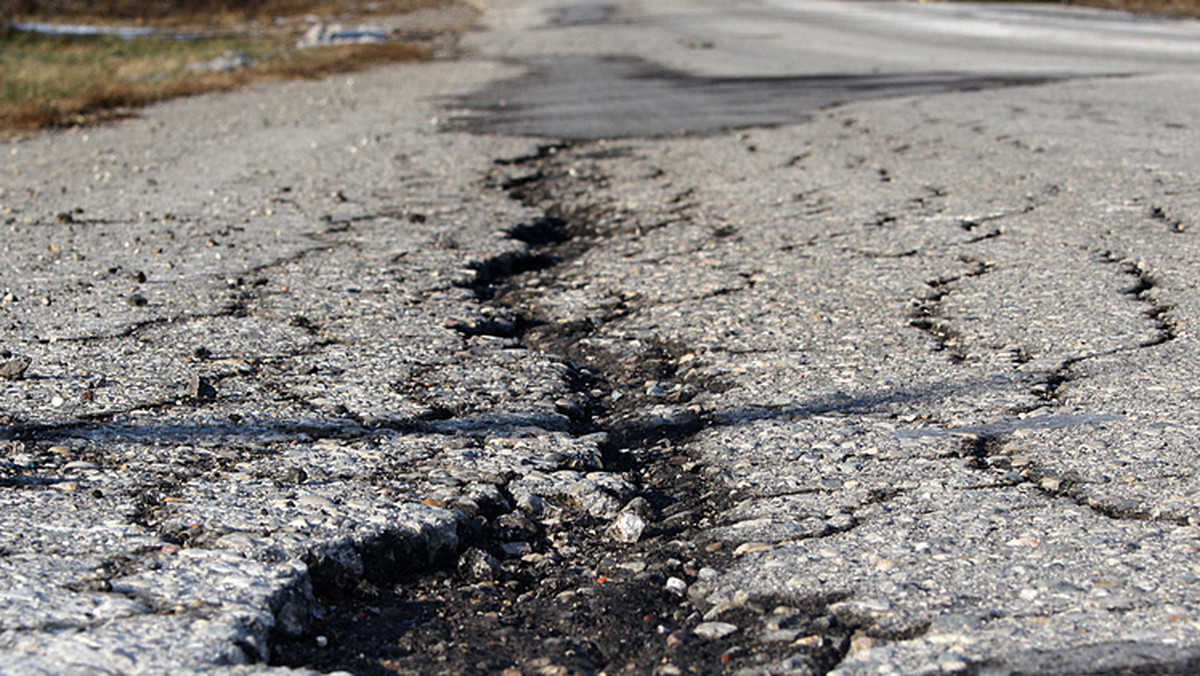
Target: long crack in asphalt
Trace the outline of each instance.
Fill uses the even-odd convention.
[[[613,236],[599,225],[611,211],[602,206],[570,207],[558,195],[564,190],[586,195],[587,186],[557,158],[564,146],[553,144],[528,157],[500,160],[496,165],[529,172],[496,184],[513,198],[542,209],[543,218],[511,228],[508,235],[529,245],[526,250],[477,263],[473,289],[481,305],[481,319],[452,325],[465,337],[495,335],[564,361],[575,397],[560,402],[574,435],[604,434],[603,469],[637,487],[615,520],[599,519],[568,499],[554,517],[546,519],[495,505],[474,512],[458,558],[451,566],[376,584],[366,580],[351,588],[321,583],[321,570],[313,571],[320,609],[310,631],[296,638],[280,637],[272,663],[367,674],[402,673],[498,673],[510,668],[525,673],[715,673],[796,658],[824,673],[843,659],[853,630],[826,611],[835,598],[749,598],[737,609],[720,609],[721,627],[758,624],[801,631],[812,639],[797,658],[796,646],[751,640],[752,631],[702,639],[694,630],[706,621],[705,609],[687,595],[689,585],[725,566],[732,555],[719,541],[705,542],[701,534],[728,505],[728,496],[713,490],[698,474],[698,464],[679,450],[682,442],[712,422],[700,407],[688,405],[698,388],[720,388],[720,382],[692,383],[678,365],[686,347],[664,343],[646,344],[634,355],[616,354],[586,340],[600,325],[629,311],[617,306],[587,321],[557,322],[541,316],[532,300],[561,265],[585,252],[595,238]],[[647,380],[659,384],[667,399],[644,392]]]

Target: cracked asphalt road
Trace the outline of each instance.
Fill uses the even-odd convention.
[[[1200,85],[1196,25],[1050,8],[801,3],[484,2],[481,31],[463,39],[464,59],[172,102],[115,125],[46,135],[1,146],[0,202],[5,231],[0,452],[0,650],[11,673],[262,671],[282,640],[307,639],[324,603],[427,570],[484,561],[483,573],[555,580],[585,536],[568,528],[579,515],[607,525],[650,487],[629,462],[685,467],[678,484],[702,477],[713,513],[676,510],[662,486],[640,546],[611,545],[613,584],[628,570],[680,593],[676,615],[632,632],[661,651],[632,671],[786,673],[1193,673],[1200,662],[1200,497],[1195,336]],[[623,666],[627,656],[593,641],[583,671]],[[554,668],[551,659],[472,668]]]

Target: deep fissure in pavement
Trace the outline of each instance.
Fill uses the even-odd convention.
[[[710,567],[724,567],[731,559],[721,542],[703,542],[701,536],[730,498],[699,477],[699,465],[682,452],[679,445],[712,421],[703,410],[685,408],[697,387],[720,388],[720,383],[684,383],[677,364],[685,346],[651,342],[634,357],[614,354],[582,340],[630,308],[580,322],[557,322],[541,315],[534,301],[539,291],[526,286],[530,273],[551,278],[557,266],[582,254],[598,234],[592,220],[602,207],[561,203],[549,184],[570,179],[555,157],[565,146],[546,146],[533,156],[498,162],[498,166],[533,166],[527,178],[501,181],[497,186],[514,198],[542,209],[544,217],[513,228],[508,235],[529,245],[526,251],[485,260],[475,266],[474,294],[489,312],[480,319],[452,325],[465,337],[491,335],[517,339],[523,347],[561,358],[568,367],[566,378],[580,398],[563,408],[575,435],[603,433],[603,469],[634,484],[638,491],[623,510],[640,533],[613,534],[618,522],[591,517],[577,505],[565,504],[560,518],[541,521],[498,504],[473,514],[458,560],[446,568],[395,579],[333,580],[318,567],[312,571],[323,608],[307,636],[279,641],[274,663],[365,673],[497,673],[509,667],[551,673],[648,673],[669,663],[688,673],[712,673],[776,661],[799,651],[786,643],[760,643],[740,634],[706,640],[689,631],[706,618],[684,590]],[[826,611],[836,599],[755,598],[720,615],[721,622],[779,622],[822,638],[807,647],[807,662],[825,672],[843,659],[853,632]],[[672,385],[672,415],[646,415],[660,400],[643,391],[647,379]],[[530,543],[530,553],[505,558],[505,546],[517,541]]]

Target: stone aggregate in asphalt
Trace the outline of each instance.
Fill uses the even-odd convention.
[[[0,654],[11,673],[230,673],[347,668],[427,671],[843,673],[1190,673],[1200,659],[1195,397],[1196,217],[1197,80],[1189,73],[1045,82],[1035,86],[895,98],[806,111],[806,124],[685,138],[570,141],[469,134],[446,116],[522,73],[491,58],[498,38],[481,37],[478,59],[410,66],[169,103],[110,126],[49,134],[0,146],[0,205],[7,269],[0,298],[0,417]],[[548,15],[567,31],[613,22],[622,12],[575,5]]]

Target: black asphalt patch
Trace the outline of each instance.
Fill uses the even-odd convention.
[[[479,91],[451,100],[446,107],[464,113],[446,122],[449,129],[485,133],[575,140],[702,135],[744,128],[803,122],[813,111],[854,101],[1043,84],[1066,78],[1046,75],[927,72],[868,74],[839,74],[763,77],[704,77],[671,70],[638,58],[618,56],[566,56],[520,63],[529,70],[517,78],[494,83]]]

